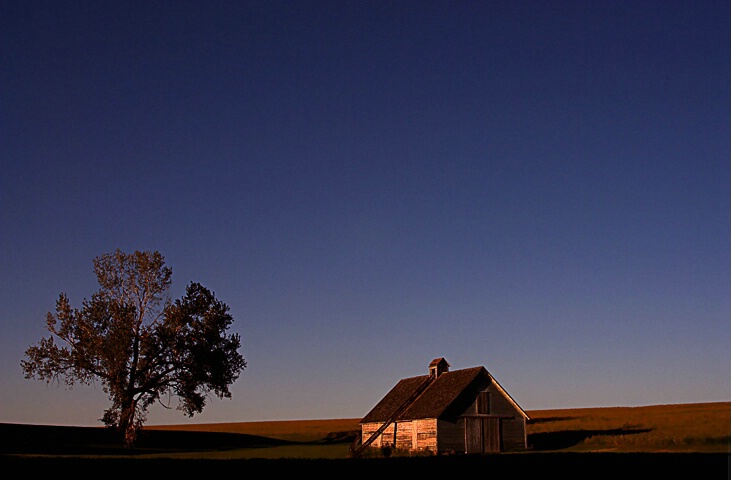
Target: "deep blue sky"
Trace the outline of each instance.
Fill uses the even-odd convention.
[[[725,1],[210,1],[0,1],[0,6],[0,327],[0,422],[95,425],[109,402],[99,386],[66,388],[23,378],[20,363],[25,349],[45,336],[45,316],[63,291],[77,307],[97,289],[92,258],[111,251],[158,250],[173,270],[172,297],[179,297],[189,281],[201,282],[231,307],[248,367],[232,387],[232,400],[212,399],[204,413],[189,420],[179,412],[152,407],[149,424],[363,417],[400,378],[425,374],[431,359],[444,356],[455,369],[484,365],[525,410],[719,401],[731,401],[729,62],[729,3]]]

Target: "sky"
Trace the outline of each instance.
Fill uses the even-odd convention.
[[[491,1],[278,1],[172,1],[0,0],[0,423],[95,426],[110,403],[99,384],[75,387],[24,378],[20,364],[26,349],[47,336],[45,317],[63,292],[77,308],[98,289],[92,259],[114,251],[159,251],[173,272],[170,297],[180,298],[189,282],[200,282],[229,306],[247,365],[225,399],[212,397],[202,413],[189,419],[171,403],[151,406],[146,424],[361,418],[402,378],[427,374],[430,360],[443,356],[454,370],[483,365],[525,410],[731,401],[730,162],[730,9],[728,1]]]

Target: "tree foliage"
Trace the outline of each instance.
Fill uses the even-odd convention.
[[[248,364],[239,353],[240,335],[226,333],[232,324],[233,318],[227,305],[218,300],[212,292],[198,283],[190,282],[182,298],[172,301],[168,297],[172,273],[159,252],[135,252],[130,255],[119,250],[94,258],[94,269],[100,288],[77,309],[72,307],[65,292],[59,295],[54,313],[47,313],[46,326],[51,335],[27,349],[21,364],[25,378],[63,382],[71,386],[76,383],[89,384],[98,380],[112,403],[101,419],[105,425],[119,429],[128,448],[133,446],[138,430],[144,425],[149,407],[157,402],[170,409],[163,399],[178,398],[178,409],[190,417],[203,411],[211,392],[220,398],[232,398],[229,388]]]

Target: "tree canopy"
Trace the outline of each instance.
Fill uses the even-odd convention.
[[[133,446],[138,431],[146,420],[148,408],[156,402],[170,408],[161,398],[177,397],[179,402],[177,408],[189,417],[202,412],[211,393],[220,398],[232,398],[229,388],[247,366],[246,361],[238,351],[241,345],[239,334],[226,334],[233,322],[229,307],[215,297],[214,293],[199,283],[189,282],[182,298],[171,301],[168,296],[172,273],[159,252],[139,251],[129,254],[118,250],[93,259],[94,269],[100,288],[88,299],[84,299],[80,308],[73,308],[65,292],[59,295],[54,313],[47,313],[46,326],[50,335],[27,349],[21,365],[26,379],[88,384],[98,380],[112,403],[100,419],[105,425],[119,429],[128,448]]]

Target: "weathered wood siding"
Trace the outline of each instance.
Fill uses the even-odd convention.
[[[489,393],[490,402],[488,416],[493,417],[500,417],[500,422],[499,426],[500,436],[499,445],[493,445],[489,448],[499,448],[499,451],[509,451],[524,450],[527,446],[526,425],[525,418],[504,393],[494,383],[490,383],[486,388]],[[477,396],[463,413],[463,415],[469,417],[478,415],[478,405]]]
[[[487,389],[490,394],[490,415],[498,416],[502,417],[500,426],[501,434],[501,451],[509,451],[522,450],[527,447],[526,426],[525,419],[521,413],[504,393],[492,382]]]
[[[399,422],[395,425],[396,433],[396,440],[394,445],[396,449],[404,449],[413,450],[413,434],[415,426],[413,421],[405,421],[403,422]]]
[[[503,451],[510,451],[523,450],[527,448],[526,424],[524,416],[516,415],[515,417],[502,419],[502,423],[501,427],[502,433],[502,447]]]
[[[426,450],[437,451],[437,436],[436,419],[421,419],[423,420],[404,421],[389,425],[373,442],[371,446],[377,448],[386,445],[394,445],[397,449],[420,450]],[[381,427],[381,423],[370,423],[361,425],[362,437],[362,441],[365,442]]]
[[[490,414],[504,417],[501,421],[501,435],[502,439],[501,451],[509,451],[522,450],[527,447],[526,424],[525,419],[521,413],[504,393],[492,383],[488,388],[491,400],[490,410]]]
[[[393,438],[393,426],[391,426],[388,428],[372,442],[370,446],[375,447],[380,447],[385,444],[390,442]],[[366,423],[361,426],[362,438],[362,442],[366,442],[380,427],[382,423]],[[385,435],[388,440],[387,443],[383,441]],[[388,431],[390,427],[390,432]]]
[[[491,384],[487,389],[490,394],[490,414],[493,415],[505,416],[520,415],[519,411],[514,406],[511,402],[500,389]]]
[[[457,453],[465,453],[465,423],[464,419],[458,419],[455,423],[442,420],[437,421],[438,437],[438,453],[444,453],[454,452]]]
[[[490,383],[484,390],[489,391],[490,403],[489,415],[496,416],[511,416],[516,415],[521,416],[520,412],[517,410],[511,402],[504,394],[494,383]],[[477,401],[477,397],[475,397],[470,405],[464,412],[465,415],[474,415],[478,414]]]
[[[437,419],[422,419],[411,422],[416,426],[415,431],[416,444],[414,449],[420,451],[429,450],[436,453],[437,451]]]

